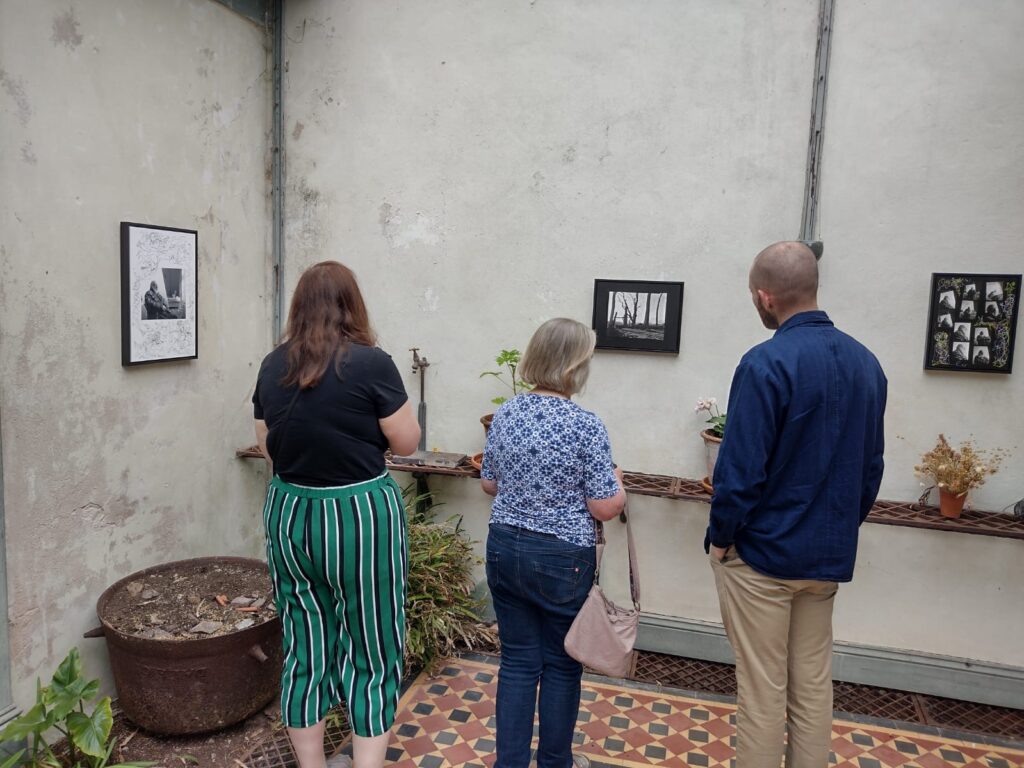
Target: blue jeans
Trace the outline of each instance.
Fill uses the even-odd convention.
[[[539,710],[538,768],[570,768],[572,764],[572,740],[579,707],[582,666],[566,654],[563,647],[564,638],[593,584],[596,548],[579,546],[550,535],[497,524],[490,526],[486,555],[486,574],[498,623],[501,653],[496,706],[496,768],[528,768],[535,710]]]

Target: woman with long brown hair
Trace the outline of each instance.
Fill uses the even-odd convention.
[[[407,561],[404,511],[400,489],[385,471],[384,450],[406,455],[416,449],[421,432],[394,361],[378,347],[354,273],[339,262],[328,261],[314,265],[301,276],[292,299],[284,341],[262,362],[253,399],[257,438],[273,472],[264,509],[268,558],[283,628],[285,657],[281,693],[282,714],[301,768],[350,766],[347,756],[325,761],[323,742],[325,715],[342,700],[347,701],[357,768],[382,767],[399,696],[402,669]]]

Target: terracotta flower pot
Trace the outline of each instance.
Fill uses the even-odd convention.
[[[706,489],[712,489],[711,483],[714,475],[715,466],[722,438],[713,435],[707,429],[700,433],[704,441],[705,445],[707,475],[702,482]]]
[[[493,413],[481,417],[480,421],[483,426],[486,435],[488,432],[494,417]]]
[[[959,494],[940,489],[940,512],[942,516],[949,518],[960,518],[966,499],[967,493]]]

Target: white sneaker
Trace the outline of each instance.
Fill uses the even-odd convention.
[[[572,754],[572,760],[573,768],[591,768],[591,763],[588,757],[578,754]],[[535,759],[530,765],[534,768],[538,765]]]
[[[332,757],[326,761],[327,768],[353,768],[352,758],[349,755],[339,754]]]

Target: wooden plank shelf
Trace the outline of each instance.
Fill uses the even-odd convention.
[[[905,502],[877,500],[866,522],[878,524],[949,531],[961,533],[1024,540],[1024,521],[1004,513],[976,510],[965,510],[960,518],[950,519],[941,516],[937,507]],[[711,497],[698,480],[626,471],[624,475],[624,486],[627,493],[673,499],[710,503]],[[479,478],[479,472],[468,463],[452,468],[403,465],[387,461],[388,470],[427,475]],[[237,458],[262,459],[257,445],[236,451]]]

